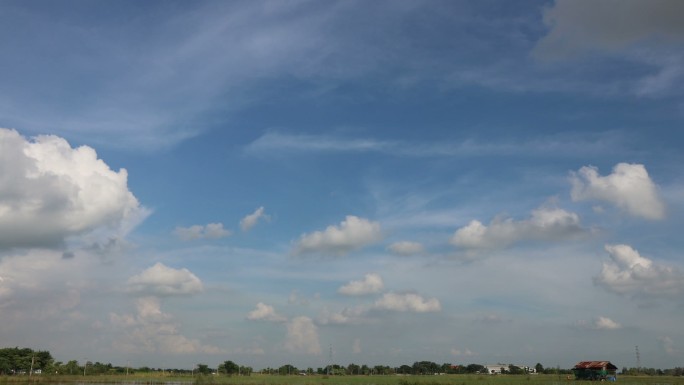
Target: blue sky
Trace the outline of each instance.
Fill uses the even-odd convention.
[[[291,1],[177,2],[7,1],[0,4],[0,234],[0,340],[7,345],[50,350],[59,361],[74,359],[160,367],[188,367],[230,360],[257,368],[287,364],[314,368],[336,363],[399,365],[420,360],[457,363],[507,363],[569,367],[582,360],[608,359],[620,367],[636,366],[635,346],[639,346],[642,366],[666,368],[680,365],[684,354],[683,178],[684,66],[684,6],[678,1],[534,1],[513,4],[501,1]]]

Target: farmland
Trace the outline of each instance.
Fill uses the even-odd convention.
[[[0,384],[36,384],[85,385],[110,383],[140,385],[144,384],[155,385],[165,384],[174,385],[192,384],[197,385],[571,385],[588,385],[592,382],[576,381],[565,376],[549,375],[464,375],[406,376],[392,375],[370,376],[323,376],[319,375],[303,376],[294,375],[290,376],[255,374],[248,376],[185,375],[180,376],[157,374],[139,374],[128,376],[115,375],[93,376],[6,376],[0,377]],[[684,377],[666,376],[620,376],[617,382],[622,385],[684,385]]]

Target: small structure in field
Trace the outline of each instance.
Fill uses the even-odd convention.
[[[575,375],[575,380],[598,380],[603,381],[607,380],[612,381],[616,381],[617,367],[609,361],[583,361],[576,364],[572,369]]]

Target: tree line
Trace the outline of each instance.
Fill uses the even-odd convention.
[[[29,348],[0,348],[0,375],[30,375],[39,374],[62,375],[121,375],[156,372],[174,375],[208,375],[249,376],[255,372],[251,367],[238,364],[230,360],[213,367],[202,363],[198,364],[192,369],[170,369],[152,368],[144,366],[135,368],[118,366],[107,363],[85,361],[82,366],[75,360],[64,362],[54,360],[49,351],[33,350]],[[381,365],[370,366],[352,363],[345,366],[334,364],[316,368],[298,368],[290,364],[283,365],[277,368],[266,368],[259,370],[260,374],[281,375],[421,375],[448,374],[472,374],[487,373],[487,367],[479,364],[456,365],[449,363],[439,364],[429,361],[418,361],[410,365],[393,366]],[[678,367],[670,369],[630,368],[624,367],[621,374],[626,375],[659,375],[680,376],[684,375],[684,368]],[[538,362],[534,368],[536,373],[553,374],[572,374],[571,370],[557,368],[545,368]],[[509,364],[502,374],[526,374],[530,370]]]

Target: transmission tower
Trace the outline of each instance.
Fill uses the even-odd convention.
[[[329,361],[328,370],[328,374],[329,376],[332,370],[334,375],[333,366],[333,356],[332,343],[329,348]]]
[[[639,372],[641,371],[641,367],[640,356],[639,349],[638,345],[635,347],[636,353],[637,371]]]

